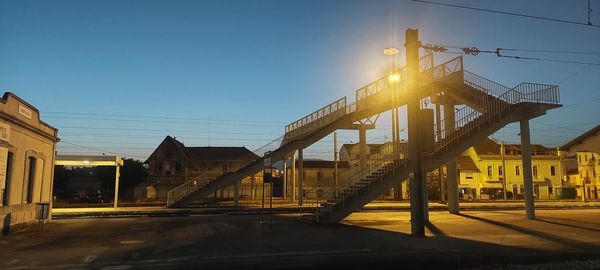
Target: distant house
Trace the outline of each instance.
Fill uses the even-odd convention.
[[[5,93],[0,101],[0,222],[4,233],[28,227],[33,224],[37,224],[38,202],[51,203],[52,199],[53,174],[57,137],[57,129],[41,121],[39,111],[34,107],[12,93]]]
[[[570,153],[583,152],[589,152],[600,153],[600,124],[599,124],[588,131],[568,142],[560,148]]]
[[[574,158],[577,164],[577,170],[572,170],[572,173],[569,178],[569,184],[577,189],[577,197],[583,200],[593,200],[600,199],[600,125],[593,128],[572,140],[561,147],[561,148]]]
[[[303,190],[305,198],[311,199],[322,198],[320,199],[332,197],[335,187],[345,187],[349,185],[350,178],[349,175],[349,164],[345,161],[338,161],[337,164],[338,169],[337,186],[334,180],[335,162],[326,160],[303,160],[304,175]],[[296,160],[296,174],[295,179],[299,179],[299,160]],[[295,186],[295,194],[298,194],[299,187],[297,183]],[[288,165],[288,175],[291,175],[291,169]],[[287,189],[291,191],[290,184],[288,184]]]
[[[167,192],[172,189],[192,179],[204,183],[213,180],[226,173],[233,172],[260,158],[245,147],[188,147],[173,137],[167,136],[148,158],[145,162],[148,166],[148,192],[147,196],[151,198],[166,198]],[[243,183],[249,179],[242,181]]]

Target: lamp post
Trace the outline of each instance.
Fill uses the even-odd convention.
[[[392,90],[392,100],[393,106],[391,111],[392,131],[392,138],[393,158],[394,160],[399,159],[399,142],[400,138],[399,129],[399,117],[397,105],[398,99],[397,94],[397,87],[400,80],[400,74],[395,73],[396,69],[397,71],[397,62],[395,58],[394,59],[391,69],[393,73],[390,75],[388,79],[390,83],[394,84]],[[394,47],[388,47],[383,51],[386,56],[395,57],[395,56],[399,54],[399,50]],[[393,189],[395,189],[395,195],[396,199],[400,199],[402,197],[401,184]]]

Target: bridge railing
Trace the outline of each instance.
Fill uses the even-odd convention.
[[[531,102],[538,103],[555,104],[559,104],[560,100],[559,87],[555,85],[551,85],[532,83],[522,83],[518,85],[513,89],[521,94],[520,102]]]
[[[287,137],[290,138],[296,137],[299,134],[305,133],[307,129],[314,130],[324,126],[332,122],[337,119],[341,116],[345,115],[346,111],[346,96],[339,99],[306,116],[290,124],[285,127],[285,132]]]
[[[495,97],[498,97],[511,90],[511,88],[473,73],[468,71],[464,71],[464,83],[482,92]]]
[[[483,108],[485,108],[485,112],[481,112],[468,106],[465,106],[457,110],[451,119],[446,118],[441,120],[441,130],[434,127],[435,133],[439,135],[435,137],[445,139],[435,142],[435,150],[440,149],[449,144],[460,139],[465,134],[469,133],[483,124],[493,122],[493,118],[509,111],[511,106],[521,103],[526,102],[550,104],[559,104],[559,91],[558,86],[532,83],[522,83],[513,88],[509,88],[486,79],[485,85],[494,89],[487,89],[486,93],[492,93],[501,89],[509,89],[496,98],[492,100],[487,101]],[[445,126],[446,121],[451,121],[454,120],[455,124],[452,130],[448,130]],[[471,86],[476,85],[471,81],[467,81],[472,77],[468,75],[465,79],[465,84]],[[478,78],[479,82],[483,81]]]
[[[407,69],[406,67],[402,67],[387,74],[371,83],[356,90],[356,102],[361,106],[362,106],[361,102],[368,98],[370,98],[375,95],[382,91],[391,89],[391,86],[396,86],[407,80],[408,76]],[[420,70],[422,79],[431,77],[426,75],[427,71],[433,70],[433,54],[429,54],[419,59],[419,70]]]
[[[167,201],[166,206],[173,206],[177,202],[183,199],[188,195],[203,187],[206,183],[200,181],[200,177],[196,177],[191,180],[186,182],[179,186],[167,192]]]
[[[463,67],[463,60],[462,56],[459,56],[439,65],[433,67],[432,74],[434,80],[437,80],[454,73],[459,72],[464,70]]]

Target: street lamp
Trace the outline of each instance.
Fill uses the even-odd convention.
[[[396,82],[400,80],[400,78],[399,74],[395,73],[393,73],[388,76],[388,80],[391,82]]]
[[[389,47],[385,49],[384,50],[384,54],[390,56],[397,55],[399,52],[399,50],[394,47]]]

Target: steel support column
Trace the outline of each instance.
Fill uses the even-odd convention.
[[[303,188],[304,177],[303,158],[303,149],[298,149],[299,166],[299,170],[298,177],[299,175],[298,187],[299,185],[298,192],[298,203],[299,205],[303,205],[303,195],[304,197]]]
[[[291,156],[290,158],[291,162],[290,167],[291,165],[291,192],[292,202],[296,201],[297,197],[296,188],[296,152],[294,151]]]
[[[287,161],[288,159],[286,155],[283,160],[283,164],[282,180],[282,188],[283,190],[282,195],[282,199],[285,200],[287,196]]]
[[[359,127],[359,169],[360,167],[361,174],[365,172],[366,168],[366,129],[364,126],[360,126],[362,127]]]

